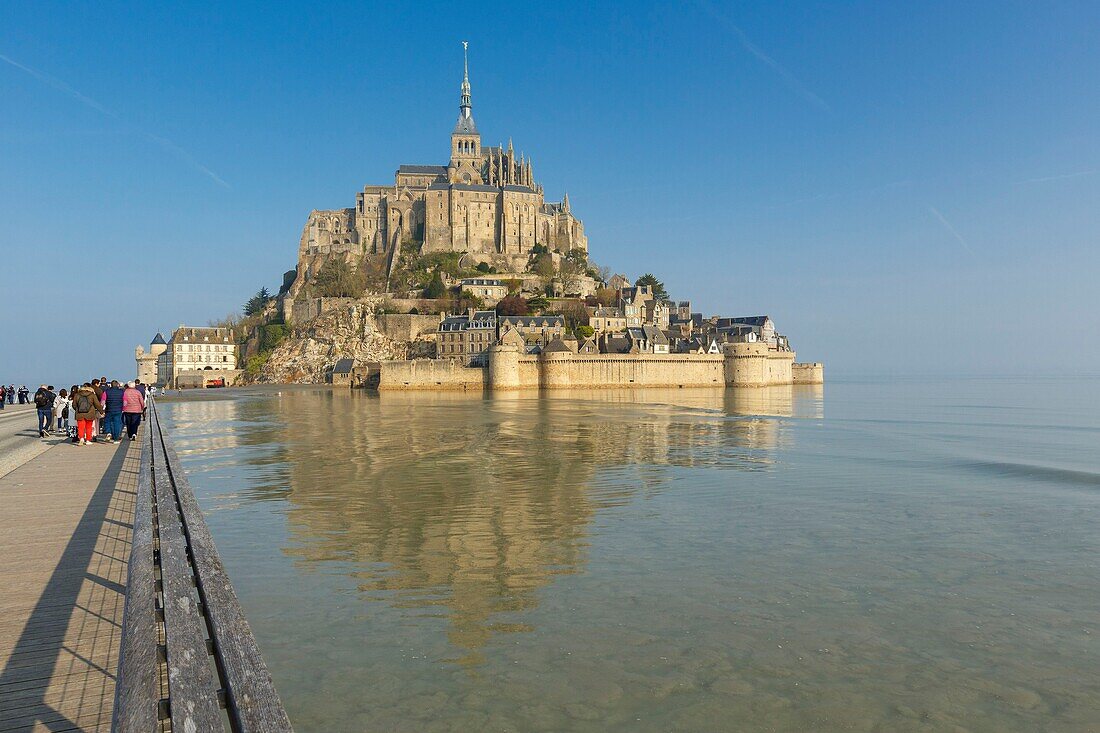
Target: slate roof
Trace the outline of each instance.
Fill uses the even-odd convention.
[[[718,327],[723,327],[735,325],[748,325],[762,327],[769,318],[767,315],[762,316],[740,317],[725,317],[718,320]]]
[[[530,328],[539,328],[564,327],[564,317],[560,315],[549,315],[545,316],[502,316],[499,320],[502,325],[520,326]]]
[[[472,115],[468,117],[460,115],[452,134],[478,134],[477,128]]]
[[[469,323],[469,328],[496,328],[497,318],[497,313],[491,309],[486,311],[475,311],[472,319]]]
[[[458,190],[488,192],[495,192],[499,190],[496,186],[477,184],[467,184],[433,183],[427,188],[430,190],[444,190],[452,188]]]
[[[667,345],[669,344],[669,340],[663,331],[655,326],[647,325],[642,327],[643,332],[647,340],[650,344]]]
[[[355,360],[352,358],[342,358],[336,362],[333,368],[333,374],[347,374],[351,372],[354,366]]]
[[[449,316],[442,321],[439,326],[439,331],[444,332],[463,331],[468,329],[469,325],[469,317],[464,315],[462,316]]]
[[[705,350],[706,346],[697,338],[693,338],[682,342],[680,348],[688,352],[695,352],[701,349]]]
[[[536,193],[535,190],[525,185],[509,184],[502,187],[507,191],[527,193]]]
[[[606,353],[629,353],[632,346],[630,339],[624,336],[615,335],[607,337],[604,342]]]
[[[447,167],[443,166],[425,165],[400,165],[397,173],[420,174],[425,174],[446,175],[447,171]]]
[[[560,338],[555,338],[543,349],[543,353],[572,353],[572,349]]]
[[[151,345],[166,345],[166,342],[162,334],[159,331],[155,336],[151,342]]]
[[[501,280],[497,279],[475,278],[467,278],[460,281],[464,285],[485,286],[503,286],[506,284]]]

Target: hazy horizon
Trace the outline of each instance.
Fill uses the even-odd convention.
[[[1094,283],[1100,275],[1100,47],[1100,7],[1089,3],[895,7],[863,2],[842,7],[771,4],[736,8],[703,0],[680,7],[567,4],[535,8],[500,5],[424,6],[368,15],[360,6],[167,8],[137,5],[18,4],[1,10],[0,87],[8,112],[0,129],[0,205],[5,273],[0,309],[0,383],[65,385],[98,374],[133,378],[133,348],[181,324],[204,325],[235,310],[262,285],[277,291],[283,272],[294,268],[301,229],[310,210],[351,206],[363,184],[390,184],[398,164],[445,164],[462,74],[461,40],[468,40],[474,117],[486,143],[515,141],[553,201],[566,192],[589,237],[591,261],[633,278],[650,271],[704,314],[770,314],[804,361],[824,361],[827,376],[1100,374],[1100,327]]]

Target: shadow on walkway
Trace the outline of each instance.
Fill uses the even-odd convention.
[[[106,729],[110,725],[125,589],[125,576],[129,553],[133,503],[138,467],[137,452],[128,445],[118,446],[19,637],[0,676],[0,731],[65,730]],[[79,465],[66,459],[63,474]],[[69,478],[61,474],[57,480],[64,482]],[[103,450],[99,447],[72,450]]]

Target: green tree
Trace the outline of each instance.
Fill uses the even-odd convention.
[[[654,297],[658,300],[669,300],[668,294],[663,283],[657,279],[655,275],[647,273],[640,276],[634,284],[638,286],[651,286]]]
[[[272,299],[267,287],[263,287],[244,304],[243,308],[245,316],[251,316],[260,314]]]
[[[550,301],[545,297],[541,295],[535,295],[535,296],[527,299],[527,304],[529,312],[540,312],[550,307]]]
[[[575,335],[579,338],[584,339],[590,338],[595,334],[594,328],[588,325],[579,325],[574,330]]]
[[[437,269],[433,274],[429,283],[425,291],[425,297],[431,299],[439,299],[446,295],[447,289],[444,283],[440,272]]]

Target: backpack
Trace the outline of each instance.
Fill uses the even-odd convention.
[[[38,391],[34,397],[34,403],[37,409],[46,409],[49,405],[49,398],[47,392],[43,391]]]
[[[76,412],[78,413],[85,414],[91,412],[93,407],[92,401],[86,393],[79,393],[75,404]]]

